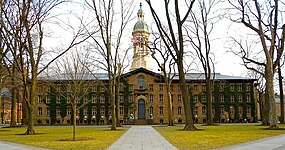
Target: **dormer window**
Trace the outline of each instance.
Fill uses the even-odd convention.
[[[145,89],[145,79],[141,76],[139,77],[138,78],[138,89],[143,90],[141,89]]]

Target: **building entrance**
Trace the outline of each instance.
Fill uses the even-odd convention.
[[[142,99],[141,98],[138,102],[138,119],[145,119],[145,101]]]

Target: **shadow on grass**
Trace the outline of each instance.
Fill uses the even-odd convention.
[[[260,128],[260,130],[285,130],[285,128],[279,128],[281,127],[277,128],[272,128],[268,127],[266,128]]]
[[[128,128],[124,129],[119,128],[119,129],[114,130],[108,129],[101,130],[104,131],[123,131],[127,129]]]
[[[70,138],[62,139],[56,140],[59,141],[82,141],[93,140],[96,138],[84,137],[86,138],[83,137],[81,138],[74,138],[76,139]]]
[[[0,130],[0,132],[6,132],[11,130]]]
[[[37,132],[34,134],[27,134],[23,133],[19,134],[14,134],[17,135],[27,135],[28,136],[37,135],[48,134],[46,133],[37,133]]]
[[[180,131],[191,132],[204,131],[206,129],[202,129],[192,130],[188,130],[178,129],[175,131]]]

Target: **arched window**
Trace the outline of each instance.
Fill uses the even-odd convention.
[[[138,88],[141,89],[145,89],[145,79],[141,76],[139,77],[138,78]]]

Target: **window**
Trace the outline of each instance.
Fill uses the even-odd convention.
[[[71,100],[70,96],[67,96],[66,99],[67,99],[67,103],[70,103],[71,101]]]
[[[62,109],[58,108],[56,110],[56,115],[59,116],[60,116],[61,112],[61,110]]]
[[[80,100],[78,99],[76,99],[76,103],[80,103]]]
[[[133,95],[129,95],[129,103],[132,103],[133,101]]]
[[[100,103],[105,103],[105,96],[103,95],[101,95],[100,99]]]
[[[140,90],[145,89],[145,79],[141,76],[139,77],[138,78],[138,87]]]
[[[241,116],[243,109],[242,111],[242,107],[239,107],[239,113]]]
[[[51,100],[49,95],[47,95],[46,98],[46,103],[49,104]]]
[[[234,91],[234,86],[232,85],[230,85],[230,91]]]
[[[246,112],[248,116],[251,112],[251,107],[249,106],[247,106]]]
[[[230,102],[234,102],[234,95],[231,95],[230,98]]]
[[[84,96],[83,100],[84,98],[84,103],[88,103],[89,99],[88,101],[88,96]]]
[[[97,114],[96,106],[92,106],[92,116],[96,116]]]
[[[153,102],[154,97],[151,93],[150,96],[150,102]]]
[[[224,114],[224,107],[221,107],[220,109],[220,113],[223,114]]]
[[[187,90],[190,91],[190,85],[187,85]]]
[[[48,87],[48,92],[52,91],[51,90],[51,87]]]
[[[194,102],[198,102],[198,95],[194,95]]]
[[[85,116],[89,115],[88,114],[88,110],[86,106],[83,110],[84,117]]]
[[[178,102],[181,102],[182,98],[182,95],[179,94],[178,97]]]
[[[181,115],[182,113],[182,108],[180,107],[178,107],[178,115]]]
[[[42,108],[38,108],[38,116],[42,116]]]
[[[170,91],[173,91],[173,85],[170,85]]]
[[[238,102],[242,102],[242,95],[238,95]]]
[[[133,85],[131,83],[129,86],[129,91],[133,91]]]
[[[205,92],[206,90],[206,86],[204,84],[202,87],[202,91]]]
[[[100,113],[103,117],[105,114],[105,107],[101,107],[100,109]]]
[[[124,86],[123,85],[119,85],[119,91],[124,91]]]
[[[105,87],[103,86],[101,86],[101,92],[105,92]]]
[[[150,84],[149,86],[149,90],[152,91],[153,91],[153,84]]]
[[[56,98],[56,103],[61,103],[61,98],[62,97],[58,96]]]
[[[207,112],[207,111],[206,107],[202,107],[202,114],[206,114]]]
[[[159,94],[159,101],[162,102],[163,102],[163,94]]]
[[[174,100],[174,95],[171,94],[171,102],[175,101]]]
[[[91,90],[92,88],[92,92],[97,92],[97,86],[92,86]]]
[[[202,102],[206,102],[206,95],[203,94],[202,97]]]
[[[150,114],[153,114],[153,107],[150,107],[149,110],[150,110]]]
[[[123,107],[119,107],[119,111],[120,115],[123,115],[124,114],[124,110]]]
[[[56,88],[57,92],[60,92],[60,86],[57,86]]]
[[[159,107],[159,114],[162,115],[163,115],[163,107]]]
[[[94,95],[92,95],[92,100],[91,98],[92,102],[93,103],[97,103],[97,99],[95,98],[98,98]]]
[[[46,108],[46,116],[50,116],[50,108]]]
[[[222,102],[223,104],[224,100],[224,95],[220,95],[220,102]]]
[[[41,93],[42,91],[42,86],[38,86],[38,93]]]
[[[194,85],[194,91],[197,91],[198,89],[198,85]]]
[[[250,85],[247,85],[246,87],[246,91],[250,91]]]
[[[132,114],[133,114],[133,107],[129,107],[129,113]]]
[[[220,91],[224,91],[224,85],[222,83],[220,86]]]
[[[242,86],[240,85],[238,85],[238,91],[241,91],[242,90]]]
[[[70,116],[71,116],[72,112],[71,110],[73,110],[71,108],[67,108],[67,115]]]
[[[162,91],[163,91],[163,85],[161,83],[159,86],[159,90]]]
[[[215,114],[215,109],[216,108],[212,107],[212,114]]]
[[[249,102],[250,102],[250,95],[248,93],[246,96],[246,101]]]
[[[123,95],[119,95],[119,102],[122,103],[124,102],[124,98]]]
[[[197,115],[198,113],[198,107],[194,107],[193,112],[193,114]]]
[[[181,87],[182,86],[178,85],[178,91],[181,91]]]
[[[39,104],[43,102],[43,100],[42,95],[39,95],[38,98],[38,102]]]
[[[84,86],[83,90],[86,92],[88,91],[88,86]]]

